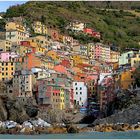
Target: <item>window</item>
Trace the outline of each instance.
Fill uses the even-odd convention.
[[[2,68],[2,72],[4,69],[5,68]]]
[[[13,65],[13,62],[11,62],[11,65]]]
[[[82,90],[82,87],[80,87],[80,90]]]
[[[82,94],[82,92],[79,93]]]
[[[75,90],[79,89],[77,88],[77,86]]]
[[[9,90],[9,93],[12,93],[12,90]]]
[[[4,73],[1,74],[4,75]]]
[[[5,69],[8,70],[8,68]]]
[[[9,63],[6,63],[6,67],[8,64]]]
[[[2,63],[2,66],[4,66],[4,63]]]
[[[6,80],[4,79],[6,78],[2,78],[2,81]]]
[[[77,85],[77,83],[74,84]]]
[[[13,70],[13,67],[10,69]]]
[[[78,93],[79,92],[76,92],[76,96]]]
[[[80,100],[81,102],[81,98],[80,96]]]

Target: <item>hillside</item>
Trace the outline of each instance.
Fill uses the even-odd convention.
[[[26,23],[30,26],[30,22],[31,23],[36,20],[39,20],[50,26],[54,28],[58,28],[62,32],[69,33],[63,28],[72,20],[77,19],[86,23],[87,23],[87,27],[91,27],[102,33],[102,38],[104,43],[112,43],[114,44],[123,50],[128,47],[129,48],[134,48],[132,47],[140,48],[140,45],[137,44],[140,42],[140,29],[139,31],[140,19],[139,12],[140,6],[140,2],[90,2],[69,2],[49,2],[45,1],[43,2],[28,2],[22,5],[13,6],[8,9],[5,15],[6,18],[21,16],[23,16],[27,19]],[[110,9],[112,10],[107,10]]]

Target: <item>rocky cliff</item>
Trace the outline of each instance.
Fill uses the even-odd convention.
[[[25,122],[24,121],[29,119],[30,117],[34,117],[36,116],[38,111],[37,107],[36,107],[32,104],[31,106],[30,104],[30,108],[28,105],[24,105],[19,101],[18,101],[14,98],[12,96],[6,95],[0,95],[0,121],[11,120],[15,121],[19,123]]]
[[[140,122],[140,92],[136,92],[138,93],[131,99],[129,99],[129,102],[133,103],[131,104],[126,108],[123,108],[112,115],[102,119],[98,119],[96,120],[90,125],[88,126],[94,126],[100,124],[107,124],[105,123],[110,124],[122,123],[137,124],[135,123]],[[127,99],[124,103],[125,106],[126,102],[128,105],[128,103]]]

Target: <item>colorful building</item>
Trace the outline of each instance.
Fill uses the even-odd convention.
[[[66,109],[65,108],[65,101],[64,98],[65,100],[64,95],[65,95],[64,90],[62,87],[60,90],[60,110]]]
[[[140,67],[140,53],[139,53],[135,55],[133,55],[135,56],[131,58],[131,67],[136,67],[136,68]]]
[[[48,51],[46,54],[47,56],[52,58],[53,60],[58,61],[59,59],[59,57],[56,51],[50,50],[52,51]]]
[[[128,52],[122,53],[119,58],[119,66],[129,64],[131,63],[130,59],[134,56],[134,51],[130,51]]]
[[[10,61],[6,62],[0,62],[0,81],[7,81],[12,79],[15,72],[15,62],[13,61]]]
[[[12,41],[11,42],[19,45],[20,43],[20,41],[24,41],[25,40],[29,37],[29,33],[25,32],[22,32],[17,30],[10,30],[6,31],[6,40]]]
[[[5,27],[6,31],[12,30],[16,30],[20,32],[26,32],[26,30],[24,26],[20,24],[13,22],[10,22],[6,23]]]
[[[33,93],[32,90],[34,85],[36,81],[34,75],[30,72],[32,71],[28,71],[22,70],[23,71],[18,71],[14,74],[13,81],[13,90],[14,94],[17,98],[23,102],[25,102],[28,98],[32,98],[33,97]]]
[[[14,63],[15,58],[19,56],[15,53],[13,52],[1,52],[0,55],[0,61],[3,62],[13,61]]]
[[[113,51],[111,49],[110,54],[110,62],[115,63],[119,62],[119,58],[120,54],[119,52]]]
[[[73,31],[78,31],[76,32],[82,31],[83,31],[83,30],[86,26],[86,24],[80,21],[76,21],[78,20],[71,22],[70,23],[66,28],[67,29],[71,29]]]
[[[39,21],[35,21],[32,26],[35,33],[38,34],[42,34],[47,35],[48,34],[48,30],[47,26],[46,26]]]
[[[11,41],[7,40],[0,40],[0,51],[4,52],[11,51],[12,43]]]
[[[73,86],[74,96],[74,102],[75,106],[80,107],[87,107],[87,87],[84,82],[73,82]]]
[[[41,59],[38,57],[33,53],[27,53],[25,57],[23,57],[22,62],[22,69],[31,70],[31,68],[37,67],[41,67],[42,63]]]
[[[119,79],[120,78],[119,80],[120,82],[120,88],[123,89],[132,89],[134,84],[134,80],[133,73],[131,70],[128,70],[121,72]]]

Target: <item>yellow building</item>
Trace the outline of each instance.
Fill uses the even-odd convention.
[[[25,56],[27,52],[32,52],[32,48],[31,48],[24,46],[19,45],[19,46],[16,47],[14,51],[15,52],[18,54],[20,54],[20,56]]]
[[[13,77],[13,75],[15,71],[15,63],[13,62],[0,62],[0,81],[2,81],[11,80]]]
[[[61,110],[65,109],[65,105],[64,94],[64,90],[62,89],[60,89],[60,110]]]
[[[25,27],[20,24],[13,22],[8,22],[5,26],[6,31],[11,30],[16,30],[20,32],[25,32],[26,31]]]
[[[8,40],[0,40],[0,50],[6,52],[11,50],[12,42]]]
[[[75,65],[79,64],[83,63],[82,59],[80,55],[71,55],[70,57],[72,66],[77,66]]]
[[[34,22],[32,27],[33,27],[34,32],[38,34],[44,34],[44,35],[48,34],[48,30],[47,26],[46,26],[40,22],[39,21],[35,21],[37,22]]]
[[[54,62],[50,61],[48,61],[47,66],[48,69],[52,69],[53,71],[54,66]]]
[[[50,57],[54,60],[56,61],[61,59],[60,58],[55,51],[51,50],[47,52],[46,55]]]
[[[93,43],[89,43],[87,46],[87,54],[90,59],[94,59],[94,54],[95,44]]]
[[[110,54],[110,62],[111,62],[115,63],[119,61],[119,59],[120,53],[118,52],[112,51],[111,49]]]
[[[136,67],[136,68],[140,66],[140,53],[138,54],[136,54],[135,57],[131,58],[131,67]]]
[[[123,89],[129,89],[133,87],[134,82],[133,73],[129,70],[127,71],[125,71],[121,73],[120,78],[120,87]]]
[[[36,49],[36,53],[43,54],[45,54],[46,48],[42,47],[37,47]]]
[[[32,37],[28,38],[27,41],[29,41],[31,45],[31,46],[36,47],[44,47],[48,46],[48,39],[47,41],[46,37],[39,35],[40,36]]]

